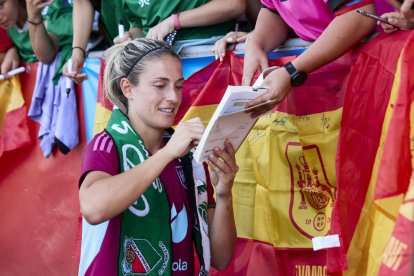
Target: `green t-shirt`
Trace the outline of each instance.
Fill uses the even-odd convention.
[[[101,3],[100,18],[104,26],[105,30],[105,36],[111,46],[113,43],[113,39],[118,36],[118,25],[121,20],[123,21],[125,30],[129,30],[129,25],[122,11],[122,0],[102,0]]]
[[[143,31],[143,35],[145,36],[150,28],[156,25],[174,13],[196,8],[210,1],[208,0],[178,0],[173,1],[159,0],[154,1],[152,0],[122,0],[125,16],[128,20],[130,27],[140,27]],[[192,28],[184,28],[179,31],[177,36],[177,40],[199,39],[208,38],[215,36],[227,34],[229,31],[234,30],[234,25],[235,21],[231,20],[223,23],[209,26]]]
[[[65,0],[55,0],[52,4],[45,8],[42,13],[46,26],[47,31],[54,34],[59,38],[58,45],[61,56],[58,62],[53,79],[54,83],[56,84],[61,73],[64,65],[71,55],[72,42],[73,38],[72,13],[72,7]],[[38,61],[33,51],[29,35],[28,22],[21,30],[16,26],[9,30],[8,29],[8,34],[14,43],[14,45],[18,48],[20,56],[24,62],[34,62]]]

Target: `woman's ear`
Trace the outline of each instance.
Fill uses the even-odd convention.
[[[133,96],[132,95],[132,85],[128,79],[126,78],[122,78],[120,82],[120,87],[124,95],[127,99],[131,100]]]

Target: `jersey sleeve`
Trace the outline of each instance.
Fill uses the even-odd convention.
[[[115,175],[119,173],[119,165],[117,152],[115,144],[113,140],[109,134],[105,130],[95,136],[92,140],[87,146],[83,156],[81,174],[79,181],[79,186],[81,185],[84,179],[89,172],[94,171],[101,171],[107,173],[111,175]]]

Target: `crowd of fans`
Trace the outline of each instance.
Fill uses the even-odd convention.
[[[312,3],[304,8],[279,4],[273,1],[243,0],[216,0],[178,1],[173,4],[166,1],[138,1],[118,0],[114,1],[70,0],[1,0],[0,5],[0,54],[1,74],[7,78],[7,72],[17,68],[20,63],[39,61],[48,65],[61,53],[54,77],[55,84],[65,64],[70,57],[73,63],[72,72],[64,69],[64,74],[78,83],[86,78],[82,70],[88,49],[88,42],[93,32],[106,38],[97,46],[100,50],[124,41],[142,37],[164,40],[170,34],[174,34],[174,49],[181,50],[183,46],[206,44],[212,44],[216,58],[223,59],[226,48],[230,43],[251,41],[246,46],[246,63],[244,83],[248,83],[256,69],[266,67],[265,53],[274,49],[289,37],[296,36],[309,41],[316,42],[307,55],[310,59],[319,61],[305,61],[306,65],[299,65],[300,70],[309,72],[341,54],[367,34],[364,28],[359,28],[357,24],[365,21],[369,26],[373,23],[350,11],[364,7],[367,11],[374,12],[373,1],[328,1],[329,11]],[[414,29],[414,21],[412,0],[387,0],[396,8],[396,12],[386,13],[381,16],[388,19],[389,24],[377,22],[388,33],[400,30]],[[335,34],[337,28],[345,33],[348,29],[354,38],[337,40],[342,49],[322,61],[315,51],[325,51],[324,40],[330,44],[335,38],[329,37],[329,33]],[[98,27],[93,31],[95,14],[99,14]],[[126,30],[122,37],[119,34],[119,23]],[[240,32],[236,26],[240,25],[244,26]],[[264,34],[265,42],[259,37]],[[366,26],[370,33],[372,27]],[[354,30],[361,30],[358,35]],[[343,25],[340,21],[347,21]],[[316,9],[313,13],[312,7]]]
[[[158,175],[162,178],[172,163],[177,169],[179,159],[198,143],[204,129],[200,121],[188,121],[181,124],[167,142],[159,128],[168,129],[173,125],[173,116],[181,102],[182,70],[178,54],[183,47],[195,45],[210,45],[217,59],[222,60],[230,43],[245,42],[243,85],[250,85],[256,72],[268,68],[267,54],[293,36],[312,43],[306,51],[284,66],[271,71],[263,78],[267,92],[248,103],[247,107],[263,103],[252,115],[258,116],[267,112],[286,97],[293,87],[302,85],[310,73],[340,57],[371,34],[378,23],[386,33],[414,29],[414,0],[388,0],[397,10],[381,16],[388,22],[377,22],[371,18],[362,16],[356,10],[376,14],[374,0],[308,0],[305,5],[301,0],[183,0],[177,1],[117,0],[33,0],[0,0],[0,53],[1,73],[7,80],[9,71],[17,68],[20,63],[39,62],[34,98],[28,115],[42,123],[39,138],[43,139],[41,145],[45,157],[51,154],[53,143],[57,143],[62,152],[67,152],[78,143],[77,134],[70,129],[78,129],[75,95],[65,83],[66,77],[78,83],[86,79],[87,75],[82,72],[89,50],[110,48],[104,80],[110,100],[116,104],[110,123],[110,138],[105,131],[97,135],[89,145],[81,179],[80,198],[82,213],[91,225],[110,220],[113,228],[120,215],[145,193],[152,209],[167,199],[158,200],[158,196],[146,193]],[[211,180],[216,189],[216,202],[209,200],[216,212],[208,212],[211,230],[210,251],[201,253],[212,257],[211,264],[224,269],[230,260],[236,235],[231,200],[231,188],[237,169],[233,147],[228,141],[224,149],[215,149],[209,160],[216,179]],[[127,162],[127,158],[114,149],[105,156],[97,156],[98,144],[110,141],[120,147],[127,143],[138,143],[133,130],[127,142],[122,136],[127,129],[119,129],[126,117],[135,131],[143,137],[141,143],[136,145],[143,153],[146,147],[150,154],[133,167],[119,170],[118,165]],[[90,270],[98,274],[99,261],[85,264],[82,271]],[[165,207],[166,219],[162,234],[169,237],[169,208]],[[191,242],[184,247],[188,252],[179,255],[192,260]],[[131,228],[131,235],[148,235],[146,228],[139,233]],[[190,199],[185,190],[178,200],[185,202]],[[151,73],[156,77],[156,85],[149,81]],[[204,265],[206,274],[210,264],[208,257]],[[153,122],[160,121],[164,124],[155,128]],[[128,259],[131,251],[126,249],[124,259]],[[90,43],[93,37],[100,37],[97,43]],[[163,113],[163,119],[157,120],[158,112]],[[103,252],[97,259],[107,260]],[[60,112],[53,112],[58,103]],[[108,257],[113,257],[113,250],[109,250]],[[152,107],[146,113],[144,105]],[[112,267],[114,273],[122,268]],[[126,159],[120,164],[116,158]],[[115,245],[129,243],[129,239]],[[210,248],[203,243],[200,248]],[[101,144],[100,149],[106,148],[106,144]],[[166,191],[170,198],[173,191]],[[195,208],[186,203],[189,210]],[[51,112],[41,113],[49,108]],[[102,163],[111,168],[103,168]],[[48,118],[50,113],[55,119]]]

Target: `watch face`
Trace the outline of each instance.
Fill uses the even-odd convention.
[[[291,78],[291,85],[294,87],[302,85],[306,80],[307,79],[307,75],[305,72],[297,71],[296,69],[291,62],[289,62],[284,66]]]
[[[291,76],[291,85],[295,87],[298,86],[302,85],[306,80],[307,78],[307,74],[304,72],[300,72],[296,71],[294,75]]]

